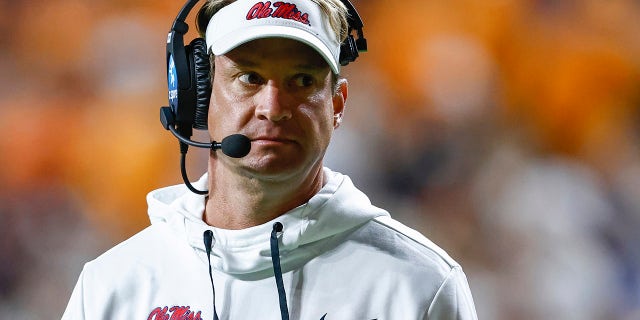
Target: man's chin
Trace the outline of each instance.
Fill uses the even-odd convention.
[[[285,180],[293,175],[300,173],[302,164],[300,163],[299,158],[294,161],[280,157],[263,157],[259,159],[246,159],[245,165],[245,169],[255,176],[270,180]]]

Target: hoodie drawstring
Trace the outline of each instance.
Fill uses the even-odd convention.
[[[219,320],[216,310],[215,301],[215,290],[212,273],[211,260],[210,256],[212,248],[213,236],[213,232],[210,230],[208,230],[204,232],[204,243],[207,255],[209,271],[209,273],[211,284],[213,300],[213,308],[214,320]]]
[[[281,222],[277,222],[273,224],[273,228],[270,239],[272,261],[274,273],[275,278],[279,297],[279,301],[282,320],[289,320],[289,316],[284,286],[281,269],[279,251],[277,235],[278,232],[282,232],[283,226]]]
[[[278,293],[281,316],[282,320],[289,320],[289,316],[281,268],[280,261],[278,240],[277,237],[278,232],[282,232],[283,226],[281,222],[276,222],[273,226],[273,228],[270,239],[271,254],[273,267]],[[212,247],[213,237],[213,233],[210,229],[204,232],[204,241],[209,267],[209,273],[213,296],[213,308],[214,320],[219,320],[216,310],[215,301],[215,289],[213,281],[211,262],[211,258],[210,258]]]

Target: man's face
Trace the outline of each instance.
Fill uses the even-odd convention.
[[[251,139],[251,151],[247,156],[238,160],[214,155],[218,160],[242,170],[246,174],[267,179],[285,179],[294,175],[306,175],[322,166],[322,159],[336,125],[334,115],[342,113],[346,96],[346,82],[336,94],[333,87],[331,71],[324,59],[312,48],[298,41],[280,38],[266,38],[252,41],[238,47],[226,54],[215,57],[215,68],[209,114],[209,133],[216,142],[231,134],[242,133]]]

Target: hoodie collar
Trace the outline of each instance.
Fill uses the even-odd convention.
[[[232,230],[217,228],[207,225],[203,220],[205,205],[205,196],[192,193],[183,185],[173,186],[153,191],[148,195],[149,213],[152,224],[168,224],[173,233],[184,240],[206,261],[206,256],[203,243],[203,232],[210,229],[213,233],[212,264],[214,268],[232,274],[243,274],[271,269],[271,261],[269,240],[273,225],[277,221],[283,224],[284,228],[280,238],[282,261],[283,265],[288,263],[291,259],[310,258],[312,253],[299,247],[324,239],[353,228],[379,216],[388,215],[386,211],[372,206],[368,198],[353,185],[349,177],[325,168],[324,173],[328,177],[326,185],[306,203],[269,222],[242,230]],[[207,184],[208,178],[206,174],[193,186],[203,189]]]

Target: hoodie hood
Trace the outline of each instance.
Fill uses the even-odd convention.
[[[211,264],[213,268],[229,274],[242,275],[261,272],[272,268],[272,260],[270,254],[270,237],[274,222],[281,222],[284,227],[279,240],[280,246],[281,261],[284,266],[295,261],[310,259],[315,256],[317,250],[306,250],[305,245],[316,244],[321,241],[355,228],[377,217],[390,215],[385,211],[372,205],[367,196],[356,188],[348,176],[324,168],[324,174],[328,179],[324,187],[306,203],[269,222],[245,229],[237,230],[220,229],[207,225],[203,220],[205,205],[205,196],[195,194],[188,190],[185,185],[176,185],[156,190],[148,194],[147,199],[149,207],[148,211],[152,225],[158,226],[163,225],[168,227],[172,235],[182,239],[206,262],[207,257],[203,242],[203,233],[207,230],[213,231],[213,242],[211,254]],[[206,189],[208,178],[206,174],[193,185],[199,189]]]

